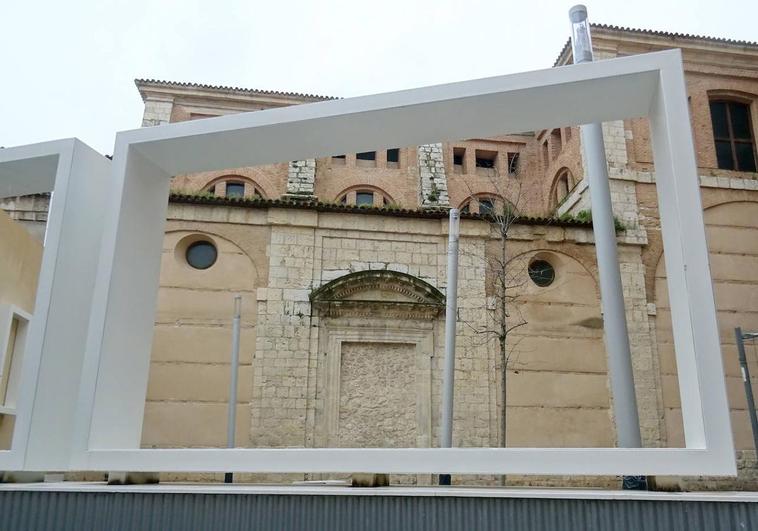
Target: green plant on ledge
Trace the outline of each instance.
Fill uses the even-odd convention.
[[[590,209],[585,209],[577,212],[575,214],[565,213],[558,218],[561,221],[565,221],[569,222],[574,221],[584,223],[592,223],[592,214]],[[627,227],[618,217],[614,215],[614,227],[617,232],[624,232]]]

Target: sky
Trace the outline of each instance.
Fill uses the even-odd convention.
[[[133,79],[149,78],[348,97],[551,67],[569,35],[568,10],[574,3],[557,0],[450,1],[446,0],[320,1],[192,0],[5,0],[0,8],[0,147],[76,136],[104,154],[111,154],[116,131],[140,127],[143,105]],[[585,2],[592,22],[640,28],[758,41],[758,0],[596,0]]]

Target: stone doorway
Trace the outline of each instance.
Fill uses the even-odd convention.
[[[310,298],[318,314],[318,351],[311,364],[315,371],[309,411],[311,440],[315,447],[412,448],[432,446],[431,397],[431,361],[435,350],[436,322],[444,307],[444,298],[437,289],[410,275],[388,271],[369,271],[346,275],[316,290]],[[392,475],[390,481],[395,484],[428,483],[429,478]]]

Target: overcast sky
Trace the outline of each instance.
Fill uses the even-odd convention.
[[[115,131],[139,127],[143,106],[132,79],[141,77],[340,96],[353,96],[550,67],[569,36],[567,11],[573,2],[550,0],[451,1],[447,0],[320,1],[291,0],[163,0],[6,0],[0,9],[1,80],[0,91],[0,147],[75,136],[104,153],[111,153]],[[598,0],[587,3],[591,21],[626,26],[758,41],[758,0]]]

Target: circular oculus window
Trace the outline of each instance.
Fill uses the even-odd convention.
[[[188,246],[186,253],[186,261],[193,268],[201,270],[208,269],[216,262],[218,253],[214,244],[208,241],[203,240],[195,242]]]
[[[539,259],[531,262],[528,267],[528,274],[532,281],[539,287],[546,287],[552,284],[555,278],[555,271],[552,265],[545,260]]]

